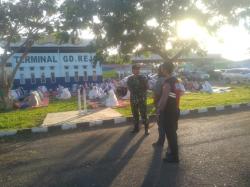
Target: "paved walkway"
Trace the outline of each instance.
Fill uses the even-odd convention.
[[[93,111],[93,110],[88,112],[87,114],[82,114],[82,115],[77,111],[62,112],[56,113],[51,113],[47,114],[47,115],[43,122],[43,126],[50,126],[63,123],[69,123],[86,122],[102,120],[112,119],[116,117],[121,117],[122,115],[118,112],[111,108],[103,108],[105,109],[101,109]]]
[[[71,133],[46,134],[38,136],[13,138],[6,140],[0,140],[0,187],[48,187],[52,186],[59,187],[183,187],[250,187],[250,111],[243,111],[241,112],[229,112],[225,114],[188,119],[181,119],[179,124],[178,135],[180,155],[180,164],[174,164],[163,163],[162,158],[166,150],[166,146],[162,149],[155,149],[150,145],[157,139],[157,126],[152,127],[150,136],[144,136],[143,129],[135,135],[130,134],[131,126],[124,126],[87,131],[74,131]]]

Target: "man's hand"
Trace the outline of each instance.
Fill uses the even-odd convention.
[[[159,116],[161,111],[159,107],[157,107],[156,110],[156,115],[158,115]]]

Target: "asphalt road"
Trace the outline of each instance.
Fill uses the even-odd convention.
[[[138,135],[130,135],[131,126],[126,126],[88,131],[78,131],[70,133],[46,135],[31,137],[17,138],[0,141],[0,186],[7,187],[23,186],[46,187],[44,186],[74,187],[78,186],[85,187],[104,187],[109,186],[118,187],[161,186],[168,187],[186,186],[190,187],[201,186],[221,186],[250,187],[250,111],[237,112],[212,116],[200,117],[193,119],[180,119],[178,134],[179,139],[180,163],[176,164],[163,163],[162,158],[166,149],[166,145],[163,149],[154,149],[151,144],[157,139],[157,130],[156,126],[152,127],[150,136],[145,137],[142,130]]]

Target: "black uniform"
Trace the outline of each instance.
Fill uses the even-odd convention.
[[[161,76],[159,76],[153,88],[155,103],[157,105],[160,99],[160,98],[162,91],[162,87],[166,79],[165,77]],[[160,145],[164,145],[165,139],[165,132],[164,128],[161,123],[160,123],[158,119],[157,121],[158,129],[159,136],[157,142]]]
[[[127,85],[130,92],[130,99],[131,109],[133,116],[134,122],[134,126],[135,130],[139,130],[139,111],[141,116],[143,124],[145,125],[145,129],[149,128],[148,127],[147,110],[147,93],[148,83],[146,77],[145,77],[141,75],[133,75],[128,78]]]
[[[164,82],[167,83],[170,85],[170,92],[168,98],[167,103],[163,111],[161,111],[160,116],[160,122],[164,128],[165,132],[168,142],[171,151],[171,155],[176,159],[178,159],[178,151],[177,132],[179,115],[179,111],[180,111],[178,106],[179,100],[178,102],[179,97],[176,90],[175,86],[178,81],[175,77],[171,77]]]

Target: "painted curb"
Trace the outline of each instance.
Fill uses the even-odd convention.
[[[32,131],[32,133],[44,133],[48,132],[48,128],[46,127],[35,127],[31,129]]]
[[[97,126],[101,126],[103,124],[103,120],[99,120],[97,121],[93,121],[89,122],[89,126],[92,127]]]
[[[225,109],[225,106],[217,106],[216,109],[216,111],[221,111]]]
[[[233,106],[232,104],[232,109],[239,109],[240,108],[240,104],[234,104]]]
[[[208,109],[206,108],[200,108],[202,109],[198,109],[198,113],[203,113],[208,112]]]
[[[190,114],[190,110],[183,110],[185,111],[180,111],[180,115],[183,116]]]
[[[77,128],[77,125],[75,124],[64,124],[61,126],[62,130],[66,130],[73,129]]]
[[[17,134],[17,130],[10,130],[6,131],[1,131],[0,133],[0,137],[9,136],[16,135]]]
[[[0,131],[0,138],[3,137],[13,136],[18,135],[27,135],[43,133],[55,132],[60,131],[64,131],[76,129],[85,129],[90,127],[94,127],[112,125],[121,124],[127,122],[133,122],[133,118],[131,116],[127,117],[119,117],[111,119],[94,121],[85,122],[73,123],[67,123],[59,125],[52,126],[46,127],[35,127],[28,129],[12,130]],[[181,118],[184,117],[195,114],[203,114],[211,112],[215,112],[229,110],[233,110],[242,108],[246,108],[250,107],[250,103],[243,103],[241,104],[237,104],[221,106],[204,108],[197,109],[191,110],[184,110],[180,111],[180,114]],[[149,115],[148,117],[150,122],[154,122],[156,119],[156,115]]]
[[[114,118],[114,123],[117,124],[127,122],[127,118],[125,117],[117,117],[119,118]]]

